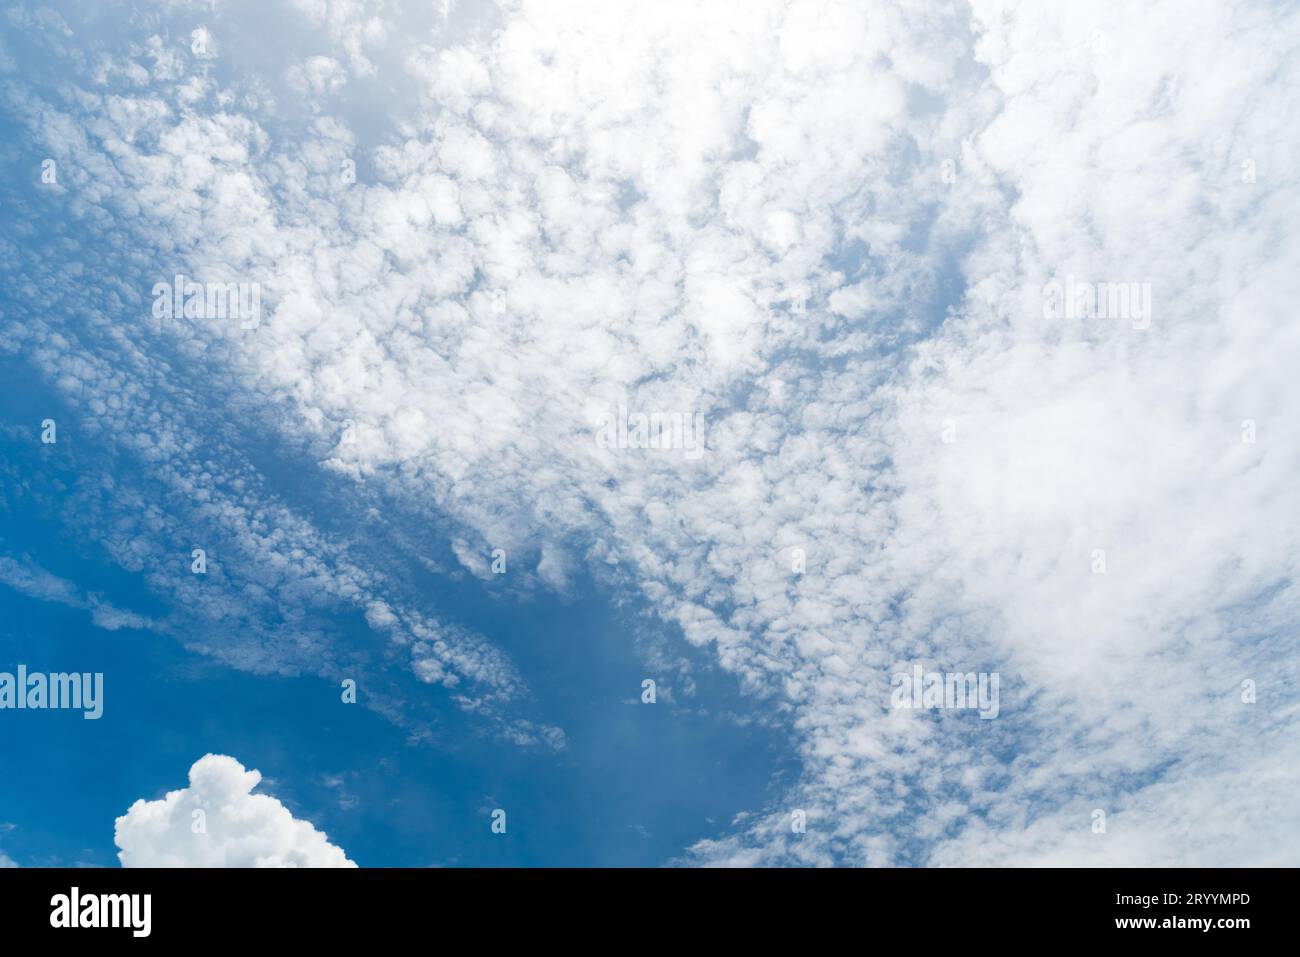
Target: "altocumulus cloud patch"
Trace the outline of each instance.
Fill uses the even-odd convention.
[[[0,474],[15,513],[70,514],[93,560],[135,577],[137,604],[50,572],[24,543],[2,545],[0,580],[17,593],[91,615],[114,634],[150,629],[238,673],[356,688],[355,702],[447,760],[462,746],[511,764],[520,751],[600,780],[627,722],[705,714],[782,738],[798,763],[655,849],[661,861],[755,864],[1295,863],[1300,842],[1296,803],[1300,521],[1296,299],[1300,289],[1293,111],[1300,13],[1257,6],[978,3],[583,3],[290,5],[270,10],[165,8],[104,29],[92,57],[60,14],[14,7],[0,60],[0,93],[12,130],[0,350],[40,384],[47,411],[16,403],[4,423],[16,464]],[[347,861],[340,850],[264,803],[236,761],[208,757],[176,800],[138,804],[118,824],[122,859]],[[890,707],[893,674],[997,676],[997,708]],[[592,678],[563,609],[596,599],[630,609],[635,621],[601,636],[637,664]],[[266,824],[247,840],[195,841],[184,814],[218,793]],[[488,833],[481,809],[504,803],[489,772],[473,772],[449,826]],[[207,290],[250,291],[208,311]],[[710,668],[732,683],[726,699],[700,677]],[[637,700],[648,673],[670,693]],[[633,711],[583,711],[603,695]],[[636,834],[642,805],[618,824]],[[36,444],[48,418],[60,439]],[[511,834],[529,818],[511,805]]]

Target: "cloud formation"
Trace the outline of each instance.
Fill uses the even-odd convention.
[[[343,653],[327,632],[266,626],[322,606],[358,609],[416,676],[531,740],[564,740],[514,713],[527,691],[501,650],[422,603],[387,552],[355,548],[273,490],[256,454],[224,425],[233,418],[349,490],[330,503],[369,523],[398,508],[406,526],[433,530],[468,573],[486,579],[497,546],[528,585],[565,592],[580,570],[646,605],[735,674],[761,710],[798,734],[804,774],[788,794],[684,855],[689,863],[1295,862],[1300,826],[1269,808],[1296,781],[1297,665],[1300,447],[1294,437],[1300,335],[1287,307],[1300,291],[1291,103],[1300,15],[1249,4],[1189,11],[1177,4],[787,3],[664,5],[515,3],[454,29],[447,12],[422,34],[395,29],[364,4],[301,4],[313,38],[263,77],[219,73],[227,21],[210,21],[216,58],[121,50],[70,96],[6,86],[8,102],[62,169],[66,203],[117,243],[149,250],[131,286],[93,277],[113,316],[65,329],[44,301],[0,327],[0,348],[27,353],[98,437],[149,467],[150,488],[78,490],[110,555],[135,569],[204,522],[237,559],[220,566],[236,587],[216,600],[183,575],[149,574],[214,625],[194,645],[242,668],[304,670]],[[272,314],[254,330],[153,319],[141,291],[177,273],[261,282]],[[910,664],[1003,675],[1002,713],[992,723],[890,710],[888,675]],[[595,423],[617,406],[705,416],[708,448],[700,457],[634,454],[597,445]],[[1151,320],[1046,317],[1043,288],[1065,280],[1149,285]],[[332,98],[381,96],[371,82],[412,91],[388,129],[369,131]],[[76,302],[88,277],[44,272],[45,249],[13,247],[14,261],[43,277],[32,297]],[[303,116],[268,93],[280,81],[313,95]],[[123,501],[147,519],[130,531],[119,520]],[[788,827],[792,808],[807,810],[806,834]]]
[[[154,629],[159,625],[145,617],[113,606],[98,595],[86,595],[73,583],[54,575],[28,559],[20,561],[0,554],[0,583],[39,600],[57,602],[74,608],[90,610],[94,625],[109,631],[125,628],[134,629]]]
[[[138,800],[116,821],[115,838],[123,867],[353,867],[357,866],[308,821],[298,820],[279,800],[268,795],[252,793],[262,778],[257,770],[247,770],[235,758],[208,753],[189,769],[189,785],[156,801]]]

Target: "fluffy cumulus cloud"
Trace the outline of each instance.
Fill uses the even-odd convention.
[[[143,41],[83,76],[75,94],[4,87],[29,136],[60,163],[62,200],[123,249],[132,280],[42,270],[39,241],[5,258],[47,280],[24,287],[33,311],[0,321],[0,348],[28,353],[106,443],[146,463],[170,510],[129,489],[150,521],[127,534],[98,486],[79,490],[106,549],[127,567],[143,567],[179,512],[225,536],[239,601],[187,596],[214,625],[238,620],[249,639],[193,642],[239,666],[307,669],[337,653],[328,634],[263,628],[266,608],[357,608],[414,673],[524,740],[563,741],[563,733],[515,713],[527,694],[506,656],[420,602],[389,554],[348,548],[269,482],[227,421],[268,436],[361,521],[435,530],[460,572],[488,579],[493,546],[535,587],[564,592],[581,571],[614,593],[638,599],[736,675],[759,709],[797,734],[804,772],[788,793],[683,854],[684,863],[1295,863],[1300,857],[1296,758],[1300,527],[1296,297],[1300,280],[1292,101],[1300,14],[1263,5],[754,2],[750,4],[518,3],[447,6],[420,17],[397,5],[301,3],[303,48],[255,76],[218,68],[240,25],[212,19],[215,56],[168,65]],[[118,823],[124,863],[209,853],[287,861],[280,845],[193,843],[183,811],[196,788],[298,825],[230,759],[210,758],[188,790],[136,808]],[[151,316],[147,290],[178,273],[262,284],[265,315],[257,327]],[[910,666],[1002,676],[999,717],[892,709],[889,676]],[[596,424],[619,408],[703,417],[700,455],[609,448]],[[1049,291],[1125,283],[1137,292],[1119,312],[1053,313]],[[69,330],[38,308],[91,280],[115,310]]]
[[[190,768],[188,787],[168,793],[157,801],[138,800],[116,822],[115,837],[123,867],[355,867],[341,848],[334,845],[309,822],[297,819],[277,798],[252,792],[262,779],[258,771],[245,769],[235,758],[208,753]]]

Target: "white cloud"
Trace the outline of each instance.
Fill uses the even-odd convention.
[[[341,64],[332,58],[318,55],[308,57],[300,64],[293,65],[289,70],[286,78],[291,87],[300,94],[309,94],[318,98],[328,93],[334,93],[345,85],[347,78],[347,73]]]
[[[1296,187],[1283,176],[1298,143],[1288,113],[1298,19],[1246,6],[903,4],[703,4],[687,11],[642,4],[513,4],[499,28],[440,51],[430,35],[372,63],[360,50],[409,42],[356,6],[303,2],[357,76],[383,68],[414,77],[424,93],[385,139],[358,145],[341,121],[320,121],[299,145],[255,111],[206,118],[160,91],[117,95],[86,124],[114,158],[54,110],[30,105],[34,134],[71,157],[72,197],[148,244],[160,235],[187,239],[164,253],[191,272],[274,278],[274,315],[252,335],[147,320],[115,329],[130,364],[83,355],[79,340],[42,339],[37,362],[170,486],[237,534],[248,616],[307,586],[365,610],[372,628],[407,646],[416,676],[450,688],[471,677],[505,700],[518,696],[514,670],[485,641],[442,623],[262,490],[253,466],[221,449],[236,495],[212,490],[199,432],[188,394],[150,358],[171,351],[205,358],[204,401],[228,403],[366,490],[378,490],[445,528],[466,570],[487,577],[490,548],[506,548],[513,573],[564,589],[583,560],[642,596],[799,732],[805,774],[782,804],[808,809],[809,833],[794,839],[782,808],[755,810],[691,860],[891,863],[1053,859],[1228,863],[1297,859],[1300,827],[1209,770],[1229,761],[1279,794],[1297,782],[1295,761],[1270,764],[1268,749],[1296,727],[1297,654],[1283,639],[1300,620],[1295,577],[1300,535],[1293,428],[1300,341],[1287,307],[1300,291]],[[910,661],[1004,673],[1002,716],[976,727],[888,710],[888,673]],[[591,413],[625,401],[647,410],[706,412],[709,451],[697,460],[617,454],[592,442]],[[1042,284],[1063,277],[1152,284],[1150,328],[1112,321],[1045,322]],[[323,642],[286,647],[250,627],[257,640],[212,651],[242,663],[312,658]],[[1142,840],[1091,844],[1091,804]],[[334,174],[354,150],[367,150],[376,178],[342,185]],[[1281,710],[1239,701],[1244,677]],[[17,321],[0,340],[36,351]],[[114,553],[143,565],[141,535]],[[805,549],[808,570],[791,574],[793,547]],[[558,738],[516,723],[512,738]],[[1241,442],[1244,419],[1258,423],[1259,441]],[[1107,553],[1106,575],[1090,570],[1095,548]],[[1214,834],[1199,851],[1179,834]]]
[[[101,629],[112,631],[127,628],[139,630],[161,628],[159,623],[138,614],[117,608],[94,594],[86,595],[73,583],[54,575],[27,558],[21,561],[0,555],[0,583],[31,597],[44,601],[53,601],[75,608],[89,610],[94,624]]]
[[[268,795],[251,793],[262,778],[257,770],[247,770],[231,756],[207,754],[190,768],[188,788],[169,792],[157,801],[138,800],[116,822],[115,839],[123,867],[355,867],[341,848],[334,845],[309,822],[296,819],[280,801]]]

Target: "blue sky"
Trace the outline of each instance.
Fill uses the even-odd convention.
[[[172,2],[9,4],[0,28],[0,670],[103,672],[105,714],[0,709],[0,864],[221,866],[1295,864],[1300,504],[1296,499],[1300,263],[1292,110],[1300,21],[1294,8],[1242,5],[778,2],[692,4],[303,0],[258,5]],[[890,689],[911,673],[997,683],[999,702],[983,716],[954,692],[900,704]],[[159,311],[177,274],[205,290],[253,290],[247,316]],[[664,426],[657,443],[604,441],[612,421],[624,430]]]
[[[424,575],[416,586],[432,606],[456,610],[457,620],[491,635],[508,649],[536,698],[535,707],[566,727],[567,747],[559,754],[494,742],[481,723],[440,701],[431,700],[417,727],[431,737],[420,741],[367,708],[344,706],[336,683],[318,676],[257,676],[188,653],[181,642],[143,627],[97,628],[91,611],[5,587],[0,670],[97,671],[106,676],[104,717],[86,722],[79,712],[8,712],[17,727],[3,738],[3,763],[20,771],[2,797],[6,854],[28,866],[115,865],[112,823],[134,800],[184,786],[183,770],[205,753],[232,754],[261,771],[272,793],[341,843],[362,866],[653,865],[660,863],[745,808],[755,794],[768,794],[794,769],[791,742],[778,724],[760,725],[737,719],[747,708],[732,679],[695,654],[706,710],[640,702],[645,665],[626,637],[646,628],[636,608],[613,606],[591,584],[567,600],[489,594],[483,583]],[[7,367],[4,400],[4,553],[148,620],[175,612],[166,598],[98,554],[65,487],[104,478],[90,463],[112,458],[68,428],[52,450],[32,441],[32,414],[70,422],[58,398],[17,364]],[[341,644],[368,642],[365,623],[322,612],[319,625]],[[507,809],[507,836],[491,834],[489,811]],[[188,549],[156,559],[188,575]],[[76,449],[79,475],[50,452]],[[133,481],[129,470],[108,472],[119,487]],[[420,697],[425,689],[411,679],[401,691]]]

